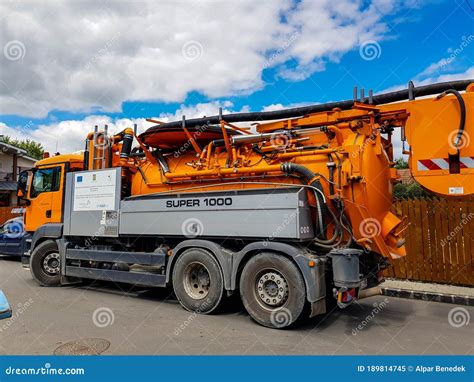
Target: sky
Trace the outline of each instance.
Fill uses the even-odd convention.
[[[351,99],[354,86],[379,93],[405,87],[410,79],[417,85],[457,79],[474,78],[474,0],[372,0],[301,0],[127,1],[123,0],[37,1],[1,0],[0,8],[0,134],[22,139],[33,139],[41,143],[47,151],[65,153],[83,149],[85,136],[97,125],[108,124],[111,132],[117,132],[137,122],[140,132],[152,125],[145,118],[155,118],[165,121],[213,115],[222,107],[225,112],[272,110],[301,105]]]

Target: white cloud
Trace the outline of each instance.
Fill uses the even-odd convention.
[[[84,120],[65,120],[57,123],[35,126],[32,123],[22,127],[12,127],[0,122],[0,134],[9,136],[18,139],[31,139],[41,143],[46,151],[53,153],[58,151],[62,153],[68,153],[83,150],[85,139],[88,133],[94,130],[94,126],[97,125],[102,129],[106,123],[111,134],[117,133],[127,127],[132,127],[136,122],[139,132],[143,131],[152,124],[143,119],[122,119],[112,120],[110,117],[94,115],[86,117]]]
[[[263,107],[262,110],[263,112],[272,111],[277,111],[290,108],[302,107],[307,106],[319,104],[318,102],[302,102],[300,103],[294,103],[286,105],[280,104],[282,103],[275,104],[271,104]]]
[[[213,101],[215,102],[204,103],[200,103],[190,106],[182,105],[173,113],[161,113],[158,119],[164,122],[181,120],[184,115],[188,119],[194,118],[198,118],[208,116],[219,115],[219,108],[222,108],[222,113],[226,114],[238,111],[233,110],[233,103],[229,101]],[[246,106],[245,108],[241,109],[240,112],[245,112],[249,110]]]
[[[435,72],[430,69],[436,67],[438,63],[433,63],[424,70],[419,74],[414,77],[413,82],[415,87],[420,86],[428,85],[441,82],[446,82],[459,80],[474,79],[474,66],[469,67],[469,68],[462,72],[452,73],[447,73],[441,74]],[[383,93],[395,91],[405,89],[407,88],[407,83],[392,86],[380,92]],[[432,73],[432,75],[427,75],[427,73]]]
[[[102,111],[119,111],[124,100],[147,101],[182,102],[190,91],[198,91],[212,98],[249,94],[263,87],[262,72],[265,67],[272,66],[286,79],[298,81],[323,68],[328,60],[337,61],[343,53],[355,48],[365,40],[379,40],[386,37],[388,31],[383,18],[403,9],[403,3],[395,8],[396,0],[375,0],[369,5],[362,1],[303,0],[295,5],[291,0],[255,1],[143,1],[55,1],[39,2],[30,0],[21,2],[7,1],[0,2],[0,13],[3,17],[0,36],[0,46],[5,52],[0,57],[0,114],[14,114],[33,117],[44,117],[50,110],[89,111],[95,107]],[[295,67],[287,66],[289,61],[297,63]]]
[[[0,122],[0,134],[6,135],[20,139],[32,139],[42,143],[46,150],[52,152],[59,151],[63,153],[77,151],[83,149],[86,135],[93,130],[95,125],[102,127],[107,123],[111,134],[117,133],[127,127],[132,127],[136,122],[139,134],[154,124],[143,118],[129,119],[125,118],[115,119],[106,116],[96,115],[91,115],[82,120],[66,120],[45,125],[36,126],[31,122],[24,126],[12,127]],[[206,116],[217,115],[221,106],[224,114],[236,112],[246,112],[250,109],[246,106],[237,111],[231,101],[214,101],[190,106],[182,105],[173,113],[162,113],[152,118],[165,122],[179,120],[185,115],[188,119]],[[415,81],[416,87],[433,83],[463,79],[474,78],[474,66],[461,73],[447,74],[426,78],[421,81]],[[272,111],[295,107],[306,106],[313,103],[307,102],[284,105],[280,103],[268,105],[262,108],[262,111]],[[396,157],[401,157],[401,144],[398,134],[394,134],[394,152]],[[385,92],[406,88],[406,83],[386,89]],[[238,124],[247,127],[250,123]]]
[[[19,127],[12,127],[0,122],[0,134],[5,135],[18,139],[32,139],[42,144],[46,151],[55,152],[68,153],[83,150],[85,139],[88,133],[94,130],[94,126],[97,125],[102,129],[107,123],[110,134],[115,134],[121,131],[127,127],[132,127],[137,123],[137,130],[139,134],[155,124],[147,121],[145,118],[137,118],[129,119],[125,118],[113,119],[107,116],[95,115],[91,115],[82,120],[66,120],[45,125],[36,126],[31,122]],[[152,118],[160,121],[165,122],[181,119],[184,114],[187,118],[194,118],[213,115],[217,115],[220,107],[223,107],[223,114],[237,112],[233,108],[233,104],[229,101],[217,102],[201,103],[191,106],[181,105],[179,109],[174,113],[164,113]],[[247,106],[238,111],[244,112],[248,110]]]

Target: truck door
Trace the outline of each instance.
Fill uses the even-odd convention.
[[[35,229],[40,226],[46,223],[62,222],[63,179],[64,169],[64,164],[52,167],[47,167],[39,168],[34,171],[29,194],[31,204],[28,209],[30,213],[27,222],[28,227],[35,226]]]

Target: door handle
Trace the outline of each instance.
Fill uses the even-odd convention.
[[[51,218],[52,212],[51,210],[46,210],[46,214],[45,212],[46,216],[46,218]]]

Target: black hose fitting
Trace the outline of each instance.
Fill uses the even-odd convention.
[[[317,189],[314,192],[317,204],[317,209],[318,217],[316,227],[316,237],[322,239],[326,239],[326,226],[324,223],[326,219],[328,211],[324,199],[323,195],[323,190],[320,180],[316,179],[316,174],[306,167],[302,165],[297,164],[290,162],[286,162],[281,164],[281,171],[287,174],[291,174],[296,173],[302,176],[307,184]]]
[[[313,178],[317,175],[310,170],[306,167],[305,166],[290,162],[286,162],[281,164],[281,171],[287,174],[296,173],[300,174],[301,175],[305,178],[307,184],[313,180]]]
[[[454,145],[457,149],[460,146],[465,126],[466,112],[465,104],[463,99],[461,95],[457,90],[453,89],[448,89],[436,97],[436,101],[442,98],[448,94],[453,94],[456,98],[459,104],[460,108],[460,120],[458,132],[455,139],[454,144]]]
[[[123,158],[129,158],[131,151],[133,142],[133,138],[134,138],[132,134],[127,134],[126,132],[123,136],[123,142],[120,157]]]

